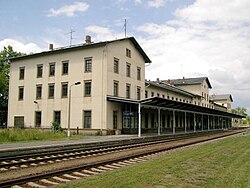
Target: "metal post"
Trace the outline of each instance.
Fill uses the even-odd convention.
[[[184,124],[185,128],[185,134],[187,131],[187,122],[186,111],[185,113],[185,126]]]
[[[202,114],[202,132],[204,128],[204,114]]]
[[[175,110],[173,110],[173,134],[175,134]]]
[[[139,102],[138,107],[138,137],[141,137],[141,105]]]
[[[75,83],[71,85],[70,84],[69,93],[69,98],[68,103],[69,101],[68,108],[68,124],[67,137],[70,137],[70,117],[71,103],[71,88],[72,86],[81,84],[81,82],[77,82]]]
[[[161,127],[160,118],[160,108],[158,106],[158,135],[160,135],[160,125]]]
[[[71,84],[69,91],[69,98],[68,103],[69,101],[68,108],[69,108],[68,111],[68,124],[67,137],[70,137],[70,116],[71,102],[71,89],[72,85]]]
[[[194,112],[194,132],[196,132],[196,117]]]
[[[210,129],[209,125],[210,123],[209,119],[210,121],[209,116],[208,114],[208,116],[208,132]]]

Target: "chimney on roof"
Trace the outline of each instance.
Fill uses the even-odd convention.
[[[161,83],[160,82],[159,78],[156,79],[157,83]]]
[[[53,50],[53,44],[49,44],[49,50]]]
[[[91,36],[90,35],[86,35],[86,36],[85,40],[86,44],[91,44]]]
[[[168,84],[171,84],[171,82],[169,78],[167,81]]]

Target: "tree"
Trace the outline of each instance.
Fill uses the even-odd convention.
[[[5,120],[2,119],[7,119],[7,114],[8,100],[8,96],[9,78],[9,63],[10,63],[9,59],[11,58],[21,56],[26,54],[14,51],[12,47],[12,46],[8,45],[10,46],[4,47],[5,48],[1,51],[0,52],[0,114],[0,128]],[[4,115],[1,114],[4,112]]]
[[[233,108],[231,112],[235,114],[242,115],[243,116],[247,116],[247,109],[243,107],[238,107],[234,109]]]

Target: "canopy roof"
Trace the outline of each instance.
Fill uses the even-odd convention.
[[[157,97],[151,97],[146,99],[138,100],[125,99],[123,98],[108,96],[106,100],[111,101],[125,103],[139,104],[140,103],[142,107],[145,106],[159,107],[171,109],[176,110],[191,112],[207,114],[212,115],[216,115],[229,117],[234,118],[244,118],[244,116],[238,115],[235,114],[222,111],[204,107],[188,103],[178,102],[180,101],[175,101],[163,98]]]

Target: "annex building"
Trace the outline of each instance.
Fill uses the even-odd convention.
[[[51,44],[48,51],[32,54],[11,59],[10,68],[9,99],[8,127],[46,128],[50,128],[52,122],[57,122],[65,129],[69,126],[73,129],[101,131],[105,134],[110,133],[122,134],[161,133],[183,131],[196,131],[231,128],[232,118],[242,118],[230,113],[232,95],[222,95],[221,98],[214,95],[209,95],[209,91],[212,87],[208,77],[192,78],[184,78],[172,80],[161,80],[151,81],[145,79],[145,65],[152,62],[134,37],[102,42],[93,43],[90,36],[86,36],[86,43],[67,47],[54,49]]]

